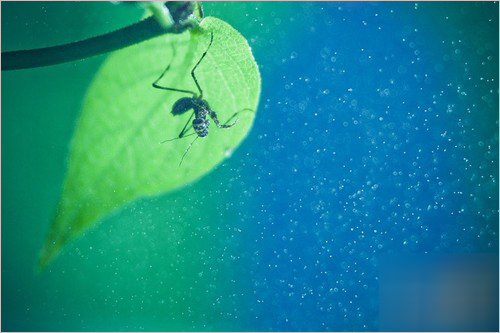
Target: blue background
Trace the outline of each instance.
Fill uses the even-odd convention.
[[[498,252],[498,48],[498,3],[488,2],[296,2],[270,3],[248,2],[205,2],[205,15],[224,19],[248,38],[262,75],[262,94],[256,122],[249,136],[230,159],[199,181],[173,193],[156,198],[139,200],[110,217],[69,246],[43,274],[34,274],[34,267],[60,193],[69,143],[85,91],[104,56],[46,68],[2,73],[2,330],[17,331],[215,330],[310,331],[378,331],[378,272],[380,255],[389,253]],[[53,45],[93,36],[134,22],[143,15],[139,9],[103,3],[3,3],[2,8],[2,51]]]

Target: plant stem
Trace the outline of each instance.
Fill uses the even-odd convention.
[[[57,46],[28,50],[1,52],[1,71],[25,69],[54,65],[87,58],[126,47],[166,33],[180,33],[192,27],[191,23],[176,24],[166,29],[160,26],[153,16],[142,21],[112,32],[80,41]]]

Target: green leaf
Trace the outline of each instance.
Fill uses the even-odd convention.
[[[212,46],[196,70],[196,75],[205,97],[223,124],[236,112],[246,108],[256,111],[260,92],[260,76],[250,48],[244,37],[226,23],[216,18],[207,17],[201,23],[202,31],[192,31],[177,35],[165,35],[113,53],[102,65],[88,91],[84,101],[83,108],[71,145],[68,169],[56,215],[41,253],[38,267],[43,268],[59,253],[63,246],[107,215],[139,197],[152,196],[176,189],[193,181],[207,173],[231,154],[248,133],[252,125],[255,113],[250,111],[238,113],[238,124],[226,129],[218,129],[212,121],[207,137],[195,141],[180,167],[179,162],[195,135],[185,138],[160,144],[164,140],[177,137],[189,118],[191,111],[175,116],[170,113],[173,105],[179,98],[192,96],[184,93],[155,89],[152,84],[170,63],[170,68],[158,84],[164,86],[187,90],[197,91],[190,72],[207,48],[212,31],[214,37]]]

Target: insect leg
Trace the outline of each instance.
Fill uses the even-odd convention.
[[[215,111],[211,111],[210,110],[209,115],[212,119],[218,128],[228,128],[234,125],[234,124],[229,125],[225,124],[220,124],[219,119],[218,121],[217,113]]]
[[[228,128],[234,126],[237,122],[237,120],[231,124],[228,124],[232,119],[236,117],[239,113],[245,111],[249,111],[253,112],[253,110],[249,109],[244,109],[234,113],[224,124],[220,124],[216,112],[212,111],[211,110],[209,114],[210,116],[218,128]]]
[[[195,113],[196,112],[193,112],[180,133],[178,137],[171,139],[165,140],[159,143],[162,143],[171,141],[194,135],[197,133],[186,134],[192,127],[192,123],[191,121]]]
[[[240,113],[244,111],[247,111],[254,112],[254,110],[248,108],[244,108],[246,109],[243,109],[234,113],[224,124],[225,125],[227,124]],[[235,122],[230,126],[232,126],[237,122]]]
[[[195,75],[195,71],[198,66],[204,58],[206,55],[209,49],[212,44],[213,40],[213,32],[209,32],[211,33],[211,38],[208,46],[206,50],[203,54],[199,60],[193,68],[191,72],[191,75],[200,93],[200,98],[204,97],[203,96],[203,92],[197,80]]]
[[[170,68],[172,63],[175,59],[176,51],[175,47],[172,44],[173,54],[172,59],[169,64],[157,80],[152,83],[152,85],[154,88],[166,90],[179,92],[193,94],[191,95],[196,96],[196,95],[197,94],[192,91],[179,89],[166,87],[158,85],[158,83],[163,77]]]
[[[190,149],[193,144],[199,137],[198,135],[190,144],[183,155],[179,164],[179,167],[182,163],[184,158]]]

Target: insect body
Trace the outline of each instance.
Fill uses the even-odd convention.
[[[218,128],[228,128],[234,125],[235,123],[228,125],[227,123],[223,124],[220,124],[216,112],[211,109],[207,101],[197,96],[193,97],[187,97],[179,99],[174,105],[171,113],[174,115],[180,115],[192,109],[194,111],[191,116],[188,122],[188,125],[194,115],[191,125],[198,137],[204,137],[208,135],[208,129],[210,122],[207,117],[211,118]],[[188,127],[180,133],[179,138],[184,137]]]
[[[199,92],[198,94],[192,91],[160,86],[158,83],[169,69],[171,65],[169,65],[157,80],[152,84],[154,88],[191,94],[193,97],[185,97],[181,98],[174,103],[171,113],[175,116],[183,114],[190,110],[194,110],[181,132],[176,138],[163,141],[162,143],[193,135],[197,135],[186,150],[179,165],[181,164],[185,156],[195,141],[200,137],[202,138],[207,136],[210,123],[209,118],[211,118],[218,128],[229,128],[236,124],[236,121],[230,124],[228,123],[240,112],[252,109],[245,109],[237,112],[232,116],[222,125],[218,119],[217,113],[211,109],[208,102],[203,97],[203,91],[200,86],[196,77],[195,72],[196,69],[202,61],[211,47],[213,40],[213,33],[211,32],[210,42],[206,50],[191,71],[191,75],[196,85]],[[186,134],[192,127],[195,133]],[[174,59],[175,57],[175,48],[174,50]]]

